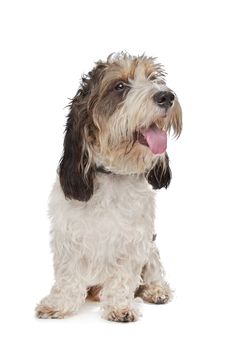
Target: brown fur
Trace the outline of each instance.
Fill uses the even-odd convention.
[[[138,318],[138,316],[134,310],[126,309],[114,309],[116,310],[112,310],[106,317],[109,321],[120,322],[125,322],[125,323],[129,322],[133,322],[137,320]]]
[[[95,285],[97,286],[93,286],[88,289],[88,293],[87,298],[88,299],[92,301],[96,301],[99,302],[100,300],[100,292],[102,288],[102,286],[100,285]]]
[[[135,293],[135,297],[140,297],[145,301],[149,303],[160,304],[164,304],[168,302],[172,297],[171,292],[167,286],[158,285],[154,283],[154,284],[140,286]]]
[[[62,319],[69,315],[68,314],[51,308],[45,305],[39,304],[36,309],[36,314],[38,318],[43,318],[58,319]]]

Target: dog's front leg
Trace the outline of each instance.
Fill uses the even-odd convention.
[[[54,261],[55,283],[51,290],[50,294],[41,300],[39,304],[36,308],[36,314],[38,318],[62,318],[76,313],[81,305],[84,304],[87,293],[87,287],[84,276],[81,272],[82,263],[81,259],[77,258],[77,252],[74,247],[68,239],[69,235],[68,234],[64,236],[68,240],[55,239],[52,241],[52,245],[54,253]],[[55,243],[59,240],[59,244]]]
[[[103,311],[103,317],[108,320],[118,322],[132,322],[137,320],[140,315],[135,303],[134,299],[134,295],[135,289],[139,287],[140,281],[140,268],[136,274],[126,265],[125,267],[118,270],[118,271],[105,281],[101,294],[101,298]]]
[[[84,303],[86,295],[86,287],[79,285],[81,284],[74,285],[68,284],[70,285],[64,285],[60,286],[57,282],[52,288],[50,294],[41,300],[41,302],[37,305],[36,310],[36,316],[39,318],[48,319],[46,318],[59,319],[76,314],[78,310],[82,303]]]

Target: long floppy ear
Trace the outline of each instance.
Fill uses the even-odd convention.
[[[94,168],[91,164],[90,158],[86,147],[85,136],[89,121],[88,114],[86,110],[86,106],[81,95],[76,96],[71,105],[71,110],[67,118],[64,142],[64,148],[63,155],[60,162],[59,171],[60,183],[66,198],[79,200],[80,201],[88,201],[93,193],[93,182],[95,173]]]
[[[155,189],[160,189],[163,187],[167,188],[169,186],[171,179],[172,175],[171,170],[169,164],[169,159],[167,154],[166,152],[164,159],[159,159],[154,166],[147,175],[146,177],[150,185],[151,184],[154,190]]]

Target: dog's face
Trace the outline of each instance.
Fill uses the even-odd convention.
[[[172,128],[175,135],[179,136],[182,128],[181,109],[175,93],[165,85],[164,72],[161,67],[154,59],[143,56],[136,57],[125,54],[111,55],[106,62],[99,61],[95,67],[87,76],[83,77],[81,87],[72,101],[70,113],[68,117],[64,147],[64,152],[60,166],[60,179],[63,190],[67,197],[82,200],[88,200],[93,192],[93,184],[96,168],[102,167],[116,174],[146,174],[150,183],[156,188],[167,186],[170,180],[170,170],[166,153],[167,139],[167,134]]]

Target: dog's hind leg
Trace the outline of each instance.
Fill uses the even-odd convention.
[[[159,304],[163,304],[171,300],[172,296],[172,292],[168,284],[165,280],[164,275],[165,275],[163,267],[161,263],[159,253],[154,244],[150,256],[149,261],[144,267],[142,273],[143,284],[135,291],[135,296],[141,297],[144,301],[151,303]]]

